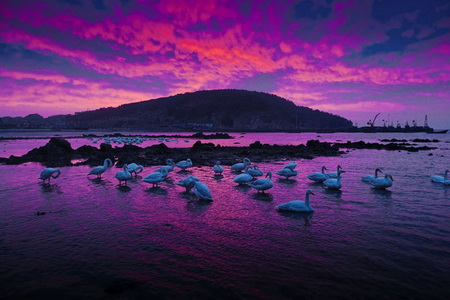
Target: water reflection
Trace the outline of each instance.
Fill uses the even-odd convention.
[[[107,183],[102,179],[104,178],[100,178],[94,177],[96,178],[89,178],[87,179],[93,183],[93,184],[104,185]]]
[[[290,219],[302,220],[305,227],[307,227],[311,226],[311,221],[314,214],[314,212],[296,212],[282,211],[278,211],[278,214],[285,217],[292,218]]]
[[[49,193],[54,192],[58,194],[62,194],[62,192],[60,186],[57,184],[40,183],[41,185],[41,192],[45,193]]]
[[[190,200],[192,201],[188,201],[185,207],[187,211],[198,213],[200,213],[204,212],[210,208],[212,203],[212,201],[202,201]]]
[[[297,183],[297,180],[293,179],[280,178],[276,180],[278,181],[277,182],[282,184],[289,185],[293,185]]]
[[[273,198],[272,194],[268,193],[253,193],[251,196],[253,199],[261,201],[264,201],[268,202],[273,200]]]
[[[234,190],[235,189],[241,192],[246,193],[250,190],[251,190],[251,186],[250,186],[246,184],[242,184],[234,186]]]
[[[159,195],[167,195],[168,193],[167,189],[163,188],[158,186],[159,187],[155,187],[147,188],[145,191],[145,192],[154,194]]]
[[[371,192],[372,194],[377,195],[384,196],[385,199],[391,199],[392,191],[385,189],[381,189],[371,188]]]
[[[119,191],[124,192],[130,192],[132,190],[131,187],[122,185],[118,185],[117,188]]]

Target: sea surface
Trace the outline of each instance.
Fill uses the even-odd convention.
[[[257,140],[270,144],[299,144],[311,139],[326,141],[357,141],[376,142],[380,139],[439,139],[439,143],[419,143],[439,148],[435,150],[416,152],[348,149],[348,153],[335,157],[318,157],[311,160],[296,160],[298,175],[288,181],[275,174],[289,159],[267,163],[252,162],[265,172],[273,172],[273,188],[262,194],[247,186],[239,186],[232,181],[236,174],[226,165],[222,178],[214,175],[211,167],[193,167],[184,172],[176,168],[157,189],[141,180],[158,167],[148,167],[128,184],[128,188],[119,187],[114,175],[121,169],[114,167],[106,171],[101,180],[87,177],[90,166],[61,167],[62,174],[46,187],[37,178],[44,167],[36,162],[14,166],[0,165],[0,299],[450,299],[450,187],[431,182],[430,175],[442,174],[450,165],[450,135],[386,133],[382,134],[344,133],[324,134],[234,133],[231,140],[202,140],[223,145],[247,145]],[[323,165],[333,172],[339,163],[344,170],[341,191],[328,191],[320,184],[313,184],[305,176],[319,171]],[[44,145],[49,139],[0,140],[0,156],[21,155],[38,146]],[[208,186],[213,196],[213,202],[200,201],[175,183],[189,175],[197,176]],[[310,197],[315,213],[281,213],[276,210],[276,205],[293,200],[303,200],[307,188],[316,193]],[[394,177],[394,185],[386,190],[376,190],[360,180],[363,175],[372,175],[377,167]],[[164,141],[169,147],[192,146],[196,139],[180,139]],[[99,145],[85,138],[69,139],[74,149],[84,144]],[[145,141],[149,146],[159,140]],[[24,132],[15,136],[31,136]]]

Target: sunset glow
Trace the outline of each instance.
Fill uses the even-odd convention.
[[[272,93],[301,105],[341,115],[362,126],[379,111],[383,118],[402,122],[416,120],[421,126],[426,114],[431,127],[450,128],[450,3],[446,1],[415,0],[394,2],[385,0],[357,1],[310,0],[290,1],[219,1],[179,1],[85,0],[33,1],[7,0],[0,3],[0,116],[25,116],[34,112],[45,116],[89,110],[201,90],[216,89],[245,89]]]

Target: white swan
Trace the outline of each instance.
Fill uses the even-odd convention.
[[[233,180],[233,182],[240,184],[238,185],[250,183],[254,179],[251,175],[247,173],[243,173],[236,176]]]
[[[343,169],[342,168],[339,164],[337,167],[337,172],[334,172],[328,173],[326,174],[330,177],[328,178],[337,178],[338,176],[338,172]]]
[[[190,183],[193,181],[199,181],[199,178],[198,178],[194,176],[189,176],[181,180],[177,183],[177,185],[185,188],[186,190],[186,192],[190,192],[191,188],[192,190],[193,184],[191,187]]]
[[[325,181],[326,180],[330,178],[325,172],[326,168],[325,166],[322,166],[322,171],[321,173],[317,172],[311,174],[307,176],[307,178],[313,181],[320,183]]]
[[[222,166],[220,165],[220,161],[216,161],[216,163],[213,168],[213,170],[216,176],[217,175],[221,175],[224,170]]]
[[[161,171],[155,171],[155,172],[148,175],[144,178],[143,177],[143,181],[148,183],[152,184],[152,187],[158,187],[158,183],[165,180],[165,179],[167,175],[168,174],[166,169],[162,169]]]
[[[254,165],[253,168],[251,168],[249,167],[245,172],[249,174],[253,177],[257,177],[265,175],[264,174],[260,169],[259,170],[257,165]]]
[[[40,177],[38,179],[44,180],[43,181],[44,185],[45,183],[45,181],[48,180],[48,184],[50,184],[50,178],[54,178],[54,179],[60,176],[61,172],[61,170],[60,169],[50,168],[46,168],[40,173]]]
[[[328,179],[323,182],[324,186],[328,189],[338,190],[342,187],[341,178],[341,173],[343,173],[346,171],[340,170],[338,172],[337,178],[332,178]]]
[[[275,173],[286,178],[287,180],[290,177],[296,176],[299,173],[296,170],[288,168],[284,168],[281,170]]]
[[[164,169],[167,171],[167,174],[174,170],[175,164],[172,159],[167,159],[166,161],[166,165],[161,167],[155,170],[158,172],[159,172]]]
[[[370,182],[370,184],[374,186],[374,188],[379,189],[384,189],[388,187],[392,186],[393,182],[393,177],[389,174],[385,174],[385,176],[383,177],[379,177]]]
[[[97,178],[101,178],[101,175],[106,171],[108,167],[112,167],[113,165],[112,161],[108,158],[107,157],[104,161],[104,163],[102,166],[98,166],[92,169],[88,174],[89,175],[97,175]]]
[[[448,176],[449,170],[450,169],[445,170],[444,176],[439,175],[435,175],[431,176],[432,183],[433,182],[439,183],[443,183],[443,182],[448,180]]]
[[[377,168],[375,170],[375,174],[373,177],[372,175],[364,176],[362,177],[362,181],[369,182],[373,181],[374,179],[378,178],[378,174],[379,172],[383,173],[381,169]]]
[[[314,209],[310,204],[309,196],[310,194],[314,195],[313,191],[311,189],[307,189],[305,197],[305,201],[297,200],[291,201],[277,206],[276,208],[280,211],[301,212],[312,212],[315,210]]]
[[[258,194],[261,190],[264,194],[264,191],[269,189],[273,187],[272,177],[272,173],[270,171],[266,173],[266,178],[268,177],[268,179],[259,179],[256,180],[250,184],[249,185],[254,188],[258,191]]]
[[[122,181],[124,181],[126,187],[127,185],[127,181],[130,180],[131,180],[132,176],[130,172],[128,170],[128,165],[126,164],[124,164],[123,169],[122,171],[118,171],[115,175],[115,179],[116,177],[119,181],[119,185],[121,185]]]
[[[203,183],[200,181],[191,181],[190,186],[194,188],[194,193],[198,198],[198,200],[203,200],[212,201],[213,199],[208,187]]]
[[[251,164],[251,163],[250,159],[246,158],[244,158],[242,163],[237,163],[231,166],[231,169],[236,172],[240,172],[246,168],[246,166]]]
[[[193,166],[191,159],[188,158],[188,159],[181,161],[177,163],[176,162],[176,166],[182,169],[182,170],[186,170],[188,168]]]
[[[292,169],[292,170],[297,167],[297,163],[296,162],[292,162],[287,164],[282,168]]]
[[[136,163],[132,163],[128,165],[128,172],[129,172],[133,175],[134,172],[135,177],[144,170],[144,167],[141,165],[137,165]]]

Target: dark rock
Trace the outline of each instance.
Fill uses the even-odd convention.
[[[108,152],[112,150],[112,146],[109,144],[105,143],[101,143],[100,148],[100,150],[104,152]]]
[[[261,149],[263,146],[260,141],[256,141],[248,146],[251,148],[256,149]]]

